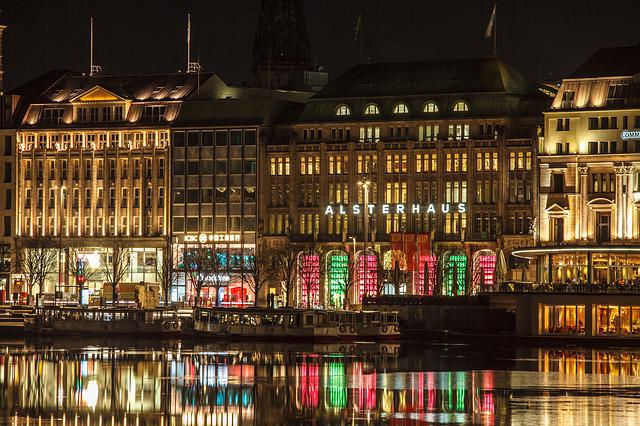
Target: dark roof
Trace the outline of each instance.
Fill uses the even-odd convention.
[[[109,75],[89,76],[70,71],[57,71],[48,73],[29,82],[17,88],[10,93],[28,97],[31,103],[40,103],[67,102],[84,92],[94,87],[99,86],[122,98],[134,101],[183,99],[214,75],[214,73],[188,73],[122,76],[124,75]],[[49,80],[49,85],[43,84]],[[53,77],[58,78],[51,82]]]
[[[335,98],[443,94],[457,94],[487,92],[504,92],[518,94],[531,93],[532,87],[520,72],[500,59],[493,58],[391,63],[362,64],[354,67],[338,77],[313,98]]]
[[[424,119],[442,119],[450,117],[484,117],[533,116],[540,115],[550,104],[551,98],[540,91],[538,87],[528,82],[515,68],[497,58],[472,59],[395,63],[367,64],[358,65],[339,76],[323,90],[309,99],[298,122],[304,123],[359,120],[374,121]],[[351,116],[335,117],[335,109],[342,102],[351,108]],[[364,116],[364,109],[369,102],[379,105],[380,114]],[[399,102],[407,103],[409,114],[393,115],[393,108]],[[439,112],[426,115],[423,111],[427,101],[435,101],[439,108]],[[454,104],[463,99],[469,106],[469,112],[452,112]]]
[[[589,78],[604,77],[633,76],[640,73],[640,45],[624,47],[604,48],[598,50],[572,74],[570,78]]]
[[[172,123],[172,127],[215,126],[250,125],[265,125],[285,123],[290,123],[298,117],[303,107],[302,103],[287,101],[271,97],[263,97],[261,98],[243,98],[207,100],[187,100],[183,102],[177,119]]]

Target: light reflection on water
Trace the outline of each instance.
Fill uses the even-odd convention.
[[[109,342],[67,341],[60,342],[23,341],[0,343],[0,422],[18,425],[180,425],[374,424],[413,425],[429,423],[520,424],[636,424],[640,414],[640,405],[634,398],[640,396],[640,351],[626,350],[511,348],[460,346],[378,345],[278,345],[247,343],[195,345],[184,342],[121,342],[115,346]]]

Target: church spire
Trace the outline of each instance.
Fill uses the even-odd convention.
[[[305,22],[303,0],[262,0],[259,21],[259,27],[255,38],[253,54],[254,63],[253,70],[256,87],[272,89],[295,89],[300,76],[306,71],[310,70],[310,56],[309,41]]]

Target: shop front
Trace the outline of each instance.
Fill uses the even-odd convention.
[[[625,246],[562,246],[515,249],[513,255],[520,258],[535,259],[537,264],[537,281],[542,284],[553,286],[588,286],[601,289],[612,288],[634,288],[640,286],[640,246],[629,245]]]
[[[172,247],[176,279],[171,294],[171,302],[180,302],[193,305],[196,301],[198,287],[200,286],[199,305],[205,306],[248,307],[255,305],[255,296],[243,274],[247,274],[254,262],[255,244],[243,244],[239,234],[201,234],[199,235],[185,235],[176,240]],[[215,261],[203,261],[202,256],[211,258],[215,257]]]

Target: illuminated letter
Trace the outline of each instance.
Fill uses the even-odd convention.
[[[352,209],[354,214],[356,215],[360,214],[360,206],[358,204],[354,204],[356,205],[353,205],[353,209]]]
[[[413,204],[412,207],[412,213],[420,213],[420,205],[418,204]]]
[[[396,207],[396,213],[399,214],[403,214],[405,209],[405,206],[402,204],[397,204]]]
[[[435,212],[435,208],[434,204],[429,204],[428,206],[427,213],[434,214]]]
[[[370,204],[369,203],[368,208],[369,214],[373,214],[375,206],[376,205]]]
[[[325,215],[333,215],[333,210],[331,205],[326,206]]]
[[[465,213],[466,211],[466,207],[465,203],[460,203],[458,206],[458,212],[461,213]]]
[[[449,203],[445,203],[441,205],[442,214],[443,213],[449,213],[450,209],[450,207]]]
[[[383,204],[382,207],[382,214],[388,214],[389,212],[389,205],[387,204]]]
[[[344,205],[339,205],[339,214],[344,215],[346,212]]]

